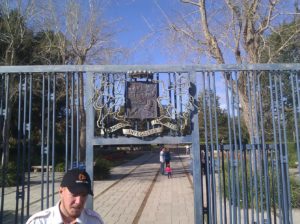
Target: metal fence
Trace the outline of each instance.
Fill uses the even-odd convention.
[[[191,144],[195,213],[195,223],[296,223],[300,208],[299,177],[300,143],[299,131],[300,121],[300,64],[262,64],[260,65],[226,65],[148,66],[0,66],[0,99],[1,201],[0,219],[2,223],[23,223],[32,212],[52,206],[57,196],[55,188],[59,182],[62,174],[56,171],[63,171],[75,166],[84,166],[93,177],[94,147],[98,145]],[[131,92],[130,87],[140,88],[149,83],[148,87],[155,95],[155,104],[150,103],[154,100],[148,97],[143,107],[155,108],[151,114],[130,118],[133,108],[128,99],[139,92]],[[32,195],[31,190],[40,185],[40,195]],[[88,201],[88,206],[93,207],[93,201]]]

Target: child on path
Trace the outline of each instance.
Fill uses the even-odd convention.
[[[172,170],[169,163],[168,165],[167,163],[166,169],[165,170],[168,176],[168,180],[170,178],[172,178]]]

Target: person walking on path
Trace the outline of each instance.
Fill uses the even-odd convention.
[[[30,217],[26,224],[46,224],[50,223],[65,224],[79,223],[90,224],[105,224],[99,214],[89,209],[85,208],[85,204],[89,193],[93,197],[93,193],[91,187],[91,181],[88,173],[83,170],[77,169],[73,169],[66,172],[62,180],[59,190],[60,201],[56,205],[45,210],[39,212]]]
[[[166,166],[170,163],[171,159],[171,157],[170,152],[168,148],[165,148],[165,155],[164,153],[165,157],[165,162]]]
[[[172,178],[172,170],[170,166],[170,165],[169,163],[166,167],[166,169],[165,169],[168,176],[168,180],[170,178]]]
[[[186,155],[190,155],[190,146],[188,145],[185,146],[186,150]]]
[[[160,171],[162,175],[164,174],[164,170],[165,156],[165,148],[163,147],[161,147],[160,154]]]

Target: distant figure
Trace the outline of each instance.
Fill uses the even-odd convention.
[[[170,178],[172,178],[172,170],[170,166],[170,165],[169,163],[166,167],[166,169],[165,169],[168,176],[168,180]]]
[[[88,173],[83,170],[77,169],[74,169],[67,171],[63,178],[59,189],[60,201],[54,206],[39,212],[30,217],[26,224],[36,224],[69,223],[101,224],[104,223],[101,217],[95,212],[89,209],[85,208],[85,204],[88,196],[88,194],[93,195],[91,185],[91,181]]]
[[[160,153],[160,163],[161,167],[160,165],[160,171],[162,175],[164,174],[164,170],[165,156],[165,149],[162,145]]]
[[[168,148],[165,148],[165,154],[164,155],[166,167],[170,162],[171,160],[171,157],[170,152]]]
[[[186,145],[186,155],[189,155],[190,153],[190,146],[188,145]]]

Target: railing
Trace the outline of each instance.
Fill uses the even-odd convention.
[[[65,170],[85,162],[86,169],[93,177],[93,164],[94,160],[93,147],[98,145],[181,144],[191,144],[194,185],[195,223],[293,223],[293,217],[300,206],[292,195],[298,195],[294,188],[298,186],[300,169],[296,164],[300,159],[299,129],[300,125],[300,64],[260,64],[258,65],[231,65],[139,66],[4,66],[0,67],[0,114],[1,186],[0,223],[24,223],[33,212],[54,205],[57,199],[56,192],[58,169]],[[130,120],[126,112],[128,107],[126,91],[128,82],[154,83],[157,87],[157,117]],[[40,186],[40,195],[31,195],[31,189]],[[32,165],[41,167],[41,173],[31,173]],[[134,76],[130,74],[147,74],[152,76]],[[93,202],[89,201],[88,206],[92,208]],[[32,206],[38,202],[40,206]]]

